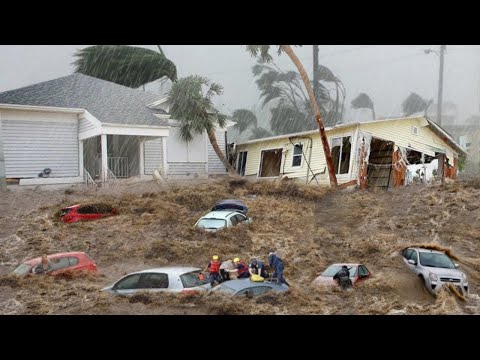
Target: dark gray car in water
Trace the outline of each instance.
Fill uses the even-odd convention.
[[[262,282],[255,282],[248,279],[240,279],[228,281],[220,284],[211,290],[214,292],[219,292],[231,295],[232,296],[238,296],[255,297],[271,291],[276,292],[285,292],[289,290],[288,286],[284,284],[279,284],[275,282],[270,282],[266,281]]]

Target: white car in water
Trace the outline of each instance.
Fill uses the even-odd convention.
[[[200,268],[186,267],[164,267],[145,270],[128,274],[113,284],[101,290],[116,295],[130,295],[139,292],[147,291],[148,292],[170,292],[193,293],[210,290],[211,286],[207,279],[203,275]]]
[[[453,285],[463,295],[468,296],[469,292],[469,287],[466,274],[458,269],[459,265],[454,263],[444,252],[429,249],[412,247],[413,248],[406,248],[402,253],[404,262],[422,281],[425,287],[432,295],[436,295],[442,286],[449,283]]]
[[[249,224],[253,221],[251,219],[239,212],[227,210],[223,211],[214,211],[210,212],[198,220],[195,226],[203,229],[207,231],[217,231],[225,228],[229,228],[241,223],[245,224]]]

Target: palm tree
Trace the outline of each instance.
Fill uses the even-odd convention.
[[[144,48],[124,45],[95,45],[78,50],[73,56],[77,58],[73,63],[76,72],[119,84],[132,88],[138,88],[141,86],[165,77],[175,82],[177,78],[177,70],[175,64],[165,56],[160,46],[158,46],[159,52]]]
[[[218,144],[215,134],[215,129],[217,126],[223,128],[226,124],[226,116],[214,109],[211,98],[215,95],[222,95],[223,89],[221,85],[214,83],[204,77],[194,75],[179,79],[173,84],[171,89],[168,94],[168,102],[170,106],[170,114],[172,118],[180,122],[180,127],[179,134],[182,140],[187,142],[192,140],[195,134],[202,134],[206,131],[213,148],[219,158],[227,169],[230,175],[234,175],[235,171],[223,153]]]
[[[413,92],[411,92],[409,96],[402,102],[402,111],[406,117],[407,116],[408,116],[418,112],[421,112],[426,111],[427,107],[428,107],[429,103],[419,95]]]
[[[294,52],[290,45],[278,45],[278,49],[277,51],[279,55],[283,52],[287,54],[297,68],[303,80],[314,114],[318,126],[326,160],[330,179],[330,185],[333,189],[337,187],[337,181],[334,169],[334,165],[327,137],[326,136],[325,129],[321,114],[308,76],[302,64]],[[272,57],[269,53],[270,45],[247,45],[246,47],[247,51],[251,53],[251,55],[255,57],[259,56],[263,61],[268,62],[272,61]]]
[[[249,127],[257,128],[258,124],[258,121],[256,116],[252,111],[245,109],[238,109],[233,112],[232,118],[236,123],[235,127],[237,128],[240,134],[242,133]]]
[[[373,118],[375,120],[376,118],[373,101],[371,99],[366,93],[360,93],[351,103],[352,108],[356,109],[360,109],[364,108],[371,109]]]

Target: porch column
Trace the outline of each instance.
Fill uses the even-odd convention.
[[[106,182],[108,178],[108,171],[107,173],[108,167],[108,154],[107,139],[107,135],[102,133],[101,138],[101,145],[102,173],[102,182]]]
[[[84,157],[83,146],[84,142],[85,141],[81,140],[79,142],[79,176],[83,178],[84,174]]]
[[[145,175],[144,166],[144,141],[141,139],[140,138],[139,145],[139,173],[140,177],[143,177]]]

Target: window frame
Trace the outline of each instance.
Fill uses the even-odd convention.
[[[297,143],[292,145],[293,146],[292,155],[292,160],[291,167],[294,168],[301,168],[303,165],[303,148],[304,144],[302,143]],[[296,157],[300,157],[300,164],[298,165],[294,165],[294,161]],[[301,150],[300,154],[295,154],[295,149],[297,146],[301,148]]]
[[[353,158],[352,153],[354,145],[353,143],[354,135],[352,134],[347,134],[343,135],[330,137],[330,154],[331,156],[333,152],[333,143],[335,139],[341,139],[340,144],[339,162],[338,169],[337,173],[335,175],[338,177],[349,177],[351,173],[352,169],[352,160]],[[343,138],[347,138],[350,137],[350,150],[348,168],[348,172],[346,173],[339,173],[341,170],[342,159],[343,149]],[[332,156],[332,160],[333,160],[333,156]]]

